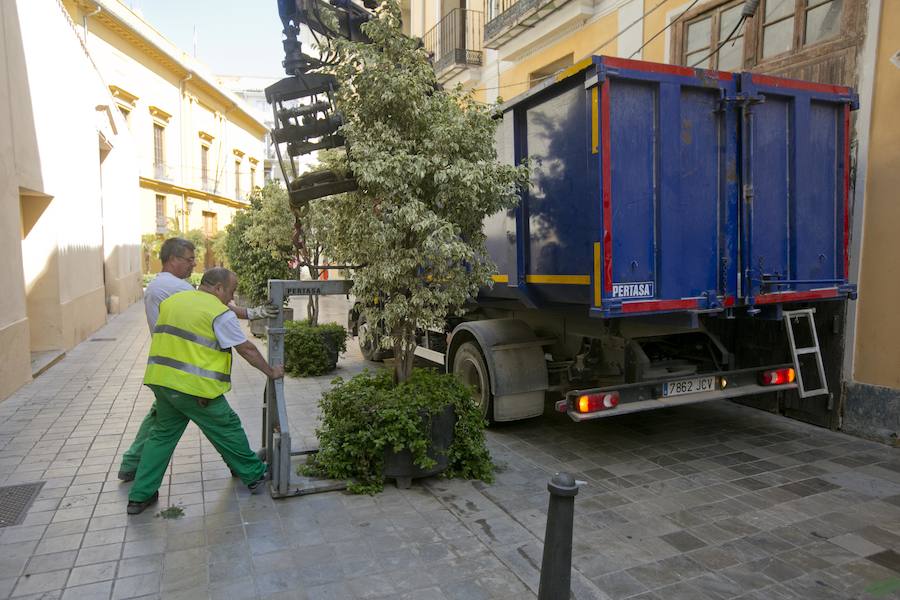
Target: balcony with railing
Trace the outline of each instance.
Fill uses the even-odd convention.
[[[169,173],[168,166],[164,163],[157,163],[159,162],[153,164],[153,175],[155,180],[162,181],[171,181],[172,179]]]
[[[542,39],[553,35],[579,21],[583,21],[593,15],[593,0],[488,0],[488,19],[484,29],[484,48],[499,49],[520,37],[530,37],[523,43],[532,44],[538,37]],[[540,21],[540,28],[535,27]]]
[[[436,74],[441,82],[445,82],[455,75],[468,68],[479,68],[483,63],[483,46],[482,41],[484,26],[484,15],[479,11],[458,8],[451,11],[439,21],[437,25],[424,34],[423,41],[426,49],[431,53]]]

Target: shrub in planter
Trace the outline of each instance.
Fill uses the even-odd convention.
[[[409,451],[415,465],[425,472],[433,470],[439,458],[432,447],[432,421],[451,407],[456,416],[452,442],[445,453],[447,467],[442,476],[478,479],[488,482],[493,481],[493,467],[484,439],[484,421],[467,388],[451,375],[416,368],[406,381],[397,386],[390,371],[364,372],[347,381],[336,379],[333,388],[324,394],[320,401],[321,421],[317,433],[321,447],[300,470],[307,475],[350,480],[349,491],[356,493],[374,493],[383,490],[385,454]]]
[[[285,369],[290,375],[302,377],[322,375],[335,369],[340,353],[346,352],[346,343],[347,333],[344,327],[335,323],[330,323],[314,326],[308,321],[288,321],[284,323],[286,329],[284,342],[285,362]]]

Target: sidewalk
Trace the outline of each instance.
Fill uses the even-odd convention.
[[[499,470],[495,484],[433,479],[399,491],[390,484],[375,497],[332,493],[274,501],[267,496],[250,496],[192,424],[186,431],[160,492],[159,505],[134,518],[124,514],[128,487],[116,479],[118,463],[153,399],[141,383],[149,339],[140,303],[117,317],[40,377],[0,404],[0,486],[45,481],[23,524],[0,529],[0,598],[252,598],[515,599],[536,597],[548,496],[545,485],[555,471],[568,471],[587,482],[576,498],[573,589],[577,598],[655,600],[900,598],[900,451],[722,401],[579,424],[549,411],[543,418],[491,428],[487,437]],[[349,377],[367,367],[353,341],[336,374],[285,383],[295,446],[314,446],[316,400],[335,375]],[[237,358],[230,401],[243,420],[253,447],[259,447],[263,376]],[[184,518],[166,520],[154,515],[172,503],[185,508]],[[334,306],[334,319],[342,320],[342,306]]]

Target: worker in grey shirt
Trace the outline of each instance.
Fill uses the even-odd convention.
[[[152,333],[158,319],[160,302],[181,291],[190,291],[195,288],[185,280],[193,271],[195,263],[195,247],[190,241],[176,237],[165,240],[160,251],[160,260],[162,264],[162,270],[148,285],[144,293],[145,312],[149,328]],[[123,481],[133,481],[144,445],[156,420],[156,402],[142,421],[134,441],[124,455],[119,469],[118,478]],[[248,308],[238,307],[232,301],[228,306],[237,317],[247,319],[255,319],[275,317],[278,309],[270,305]]]

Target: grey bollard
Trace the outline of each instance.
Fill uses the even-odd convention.
[[[574,498],[578,491],[578,485],[574,477],[566,473],[557,473],[548,484],[550,495],[539,586],[538,600],[569,600],[571,592],[571,569],[573,534]]]

